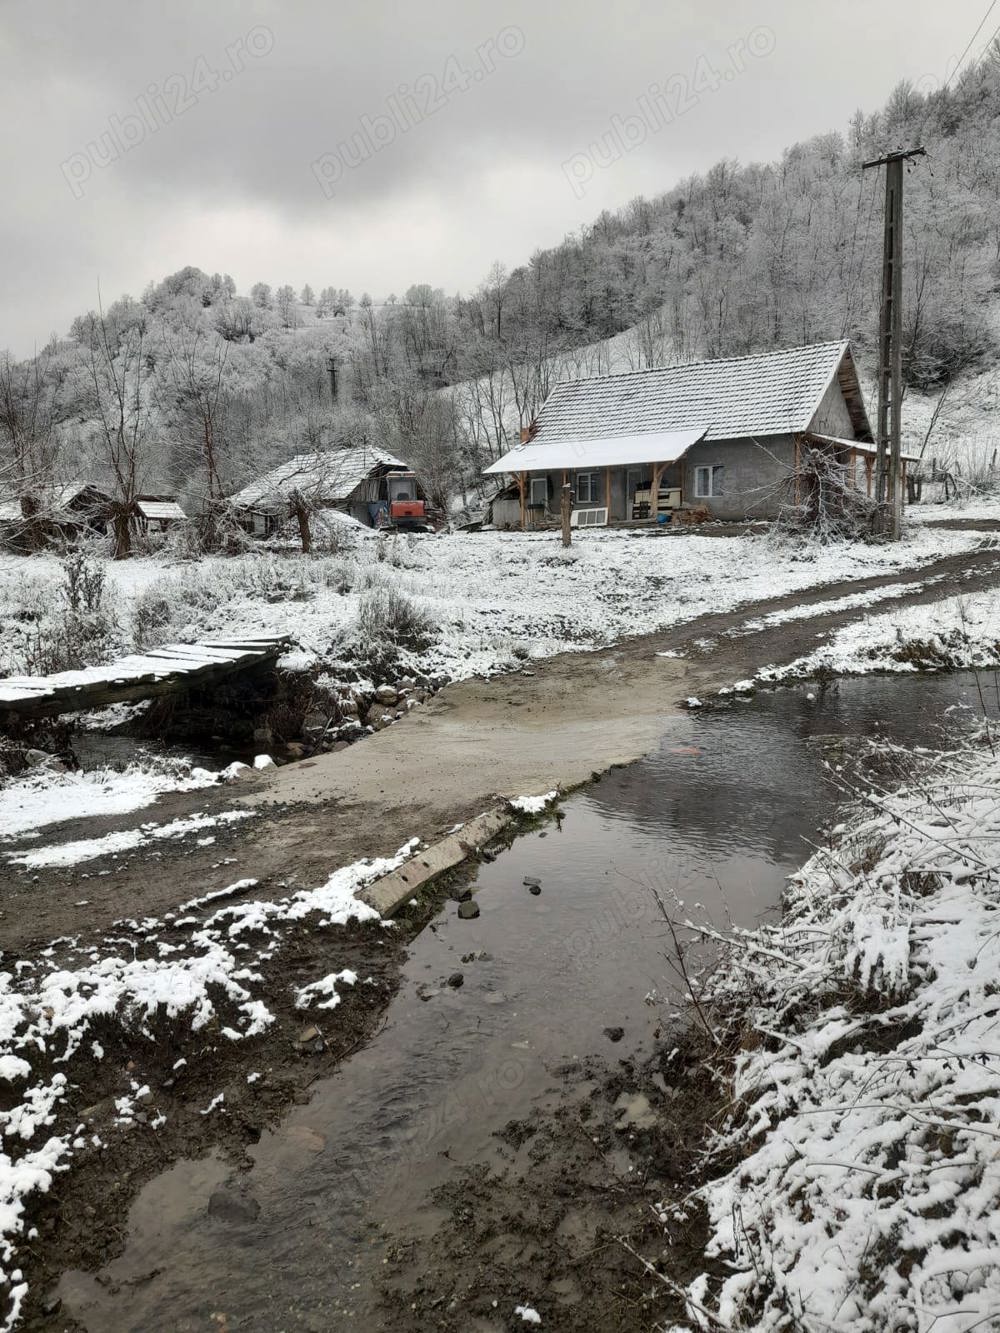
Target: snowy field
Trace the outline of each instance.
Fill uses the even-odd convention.
[[[864,793],[851,818],[791,881],[782,922],[736,939],[706,999],[736,1056],[732,1114],[712,1147],[725,1172],[702,1191],[712,1233],[707,1253],[730,1270],[724,1279],[699,1278],[690,1293],[713,1327],[865,1333],[873,1328],[948,1333],[994,1328],[1000,1306],[1000,1013],[995,986],[1000,967],[1000,762],[991,739],[952,754],[923,757],[901,791]]]
[[[811,549],[779,545],[768,535],[718,538],[695,533],[665,536],[596,531],[578,537],[567,552],[552,534],[484,534],[357,540],[352,548],[334,555],[259,554],[172,564],[152,557],[107,564],[105,659],[134,649],[141,633],[161,642],[224,634],[291,633],[301,647],[289,664],[298,667],[350,655],[359,635],[359,612],[366,597],[384,588],[402,593],[431,618],[433,643],[420,655],[424,672],[453,680],[512,669],[527,656],[542,657],[573,649],[584,650],[683,623],[707,612],[724,612],[751,601],[788,594],[812,586],[891,573],[979,546],[982,535],[913,524],[905,541],[896,547],[857,544]],[[0,557],[0,601],[6,674],[24,670],[39,620],[64,613],[62,569],[54,557]]]

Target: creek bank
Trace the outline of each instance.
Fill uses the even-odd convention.
[[[48,1190],[27,1196],[23,1227],[45,1240],[25,1247],[19,1261],[28,1289],[20,1328],[46,1330],[54,1304],[61,1308],[61,1328],[71,1333],[84,1330],[53,1291],[66,1269],[99,1270],[121,1252],[125,1238],[121,1221],[143,1184],[172,1165],[211,1151],[231,1183],[209,1200],[208,1216],[233,1224],[246,1224],[257,1205],[240,1185],[240,1173],[249,1166],[248,1149],[294,1105],[308,1103],[311,1087],[377,1033],[399,984],[409,942],[435,917],[459,880],[470,873],[467,864],[442,875],[399,909],[390,928],[378,920],[349,921],[329,933],[308,918],[284,931],[277,947],[253,957],[253,973],[274,1020],[259,1033],[237,1042],[226,1032],[235,1020],[220,994],[215,997],[216,1014],[208,1022],[193,1026],[187,1013],[170,1019],[162,1008],[153,1016],[110,1014],[89,1023],[86,1042],[65,1062],[54,1051],[35,1060],[36,1076],[58,1073],[66,1077],[70,1091],[50,1122],[50,1133],[76,1132],[73,1156]],[[336,1006],[303,1007],[302,998],[331,967],[357,982],[339,988]],[[488,847],[466,849],[469,858],[494,856],[537,820],[513,813]],[[288,886],[255,882],[226,900],[238,907],[251,891],[258,898]],[[165,925],[154,941],[160,951],[180,946],[183,932]],[[458,990],[465,977],[455,973],[444,984]],[[320,1134],[310,1151],[322,1149],[326,1139]]]

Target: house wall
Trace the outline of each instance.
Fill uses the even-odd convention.
[[[628,472],[639,473],[638,484],[650,485],[652,477],[652,464],[638,464],[631,467],[615,467],[611,469],[611,489],[609,522],[619,522],[631,519],[631,508],[628,502],[626,491]],[[531,477],[546,476],[548,484],[547,508],[544,515],[528,509],[528,526],[544,526],[559,518],[561,489],[563,484],[563,471],[546,473],[530,473],[529,478],[529,495]],[[597,497],[592,501],[581,501],[577,494],[577,471],[570,471],[568,480],[574,489],[574,508],[604,507],[606,503],[606,468],[581,469],[581,471],[596,471],[598,475]],[[666,466],[661,475],[661,488],[681,485],[681,464]]]
[[[855,433],[849,410],[838,380],[834,379],[823,398],[810,424],[810,428],[815,432],[850,439],[855,438]]]
[[[762,444],[750,438],[702,442],[690,447],[683,460],[682,477],[683,504],[693,506],[705,506],[714,517],[727,520],[775,517],[781,503],[790,498],[782,481],[791,475],[794,464],[794,445],[792,435],[767,438]],[[696,467],[721,465],[724,469],[721,497],[701,498],[696,496],[695,471]]]
[[[518,498],[504,496],[493,500],[492,505],[492,525],[499,529],[519,529],[521,520],[520,511],[520,503]]]

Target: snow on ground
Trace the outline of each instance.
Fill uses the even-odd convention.
[[[846,595],[825,601],[822,608],[824,614],[833,614],[910,596],[922,589],[933,585],[940,578],[897,585],[891,585]],[[816,605],[806,604],[771,612],[761,617],[748,620],[731,633],[737,635],[752,633],[816,615]]]
[[[730,1049],[740,1051],[725,1079],[734,1109],[712,1148],[722,1174],[701,1191],[710,1222],[709,1257],[729,1275],[696,1280],[690,1295],[726,1328],[870,1333],[871,1329],[955,1333],[995,1327],[1000,1300],[1000,1007],[996,992],[1000,965],[1000,759],[989,745],[974,745],[955,754],[924,757],[905,788],[893,794],[867,792],[853,815],[792,879],[782,920],[736,940],[703,1001]]]
[[[138,606],[152,594],[171,610],[164,634],[181,641],[222,634],[292,633],[299,645],[293,665],[338,657],[357,635],[358,613],[368,593],[389,587],[405,595],[430,616],[436,628],[436,641],[419,659],[426,672],[454,679],[512,669],[526,656],[543,657],[570,649],[586,649],[678,624],[703,614],[828,583],[888,574],[978,546],[982,535],[914,524],[899,547],[857,544],[815,549],[779,545],[768,535],[717,538],[695,533],[667,535],[615,531],[583,533],[566,552],[554,534],[486,533],[394,538],[361,543],[339,554],[308,557],[262,553],[230,559],[214,557],[170,569],[152,558],[109,564],[107,577],[117,592],[117,621],[123,650],[131,649],[130,630]],[[33,589],[34,600],[51,601],[60,576],[58,562],[48,556],[25,559],[0,557],[0,605],[17,603],[17,586],[29,568],[35,580],[50,580],[49,594]]]
[[[163,824],[147,823],[135,828],[112,833],[99,837],[46,846],[15,854],[7,854],[11,863],[29,868],[63,867],[104,856],[133,850],[157,841],[183,837],[190,833],[254,817],[254,812],[233,810],[211,815],[198,813]]]
[[[56,772],[46,769],[35,770],[0,787],[0,841],[73,818],[125,814],[150,804],[163,792],[192,790],[216,784],[219,774],[176,760],[164,760],[154,769],[132,764],[122,771],[104,768],[83,772]]]
[[[358,862],[334,872],[324,885],[277,900],[259,900],[209,907],[217,899],[253,888],[255,882],[244,880],[226,890],[191,901],[163,918],[119,923],[131,935],[108,942],[104,952],[63,940],[58,960],[52,946],[38,964],[26,962],[0,974],[0,1081],[17,1086],[20,1099],[0,1115],[0,1281],[13,1293],[11,1310],[0,1316],[2,1329],[13,1327],[24,1293],[17,1264],[17,1248],[24,1238],[24,1207],[29,1194],[51,1189],[56,1174],[68,1168],[74,1151],[97,1143],[82,1138],[72,1108],[75,1093],[70,1077],[59,1068],[76,1055],[102,1060],[105,1050],[90,1036],[93,1025],[114,1018],[126,1028],[152,1039],[148,1021],[165,1014],[197,1031],[218,1019],[222,1036],[234,1042],[258,1035],[275,1020],[254,989],[262,981],[257,965],[280,946],[284,927],[310,917],[312,929],[340,926],[351,920],[378,921],[378,913],[355,897],[357,889],[403,864],[418,844],[414,838],[393,857]],[[125,1076],[115,1126],[127,1132],[134,1124],[134,1105],[141,1099],[152,1127],[165,1123],[147,1084]],[[346,970],[323,977],[302,991],[328,1008],[337,1002],[336,983],[353,984],[354,974]],[[204,1113],[222,1105],[221,1092]],[[141,1042],[135,1041],[136,1063],[141,1063]]]
[[[818,673],[861,674],[879,671],[903,672],[939,668],[992,668],[1000,665],[1000,591],[988,589],[921,605],[909,606],[869,616],[838,629],[813,652],[786,665],[767,667],[758,672],[758,681],[775,682],[792,677],[812,676]]]

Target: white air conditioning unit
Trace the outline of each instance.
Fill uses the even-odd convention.
[[[576,509],[571,513],[570,520],[571,527],[582,528],[606,526],[608,521],[608,509],[604,507]]]

